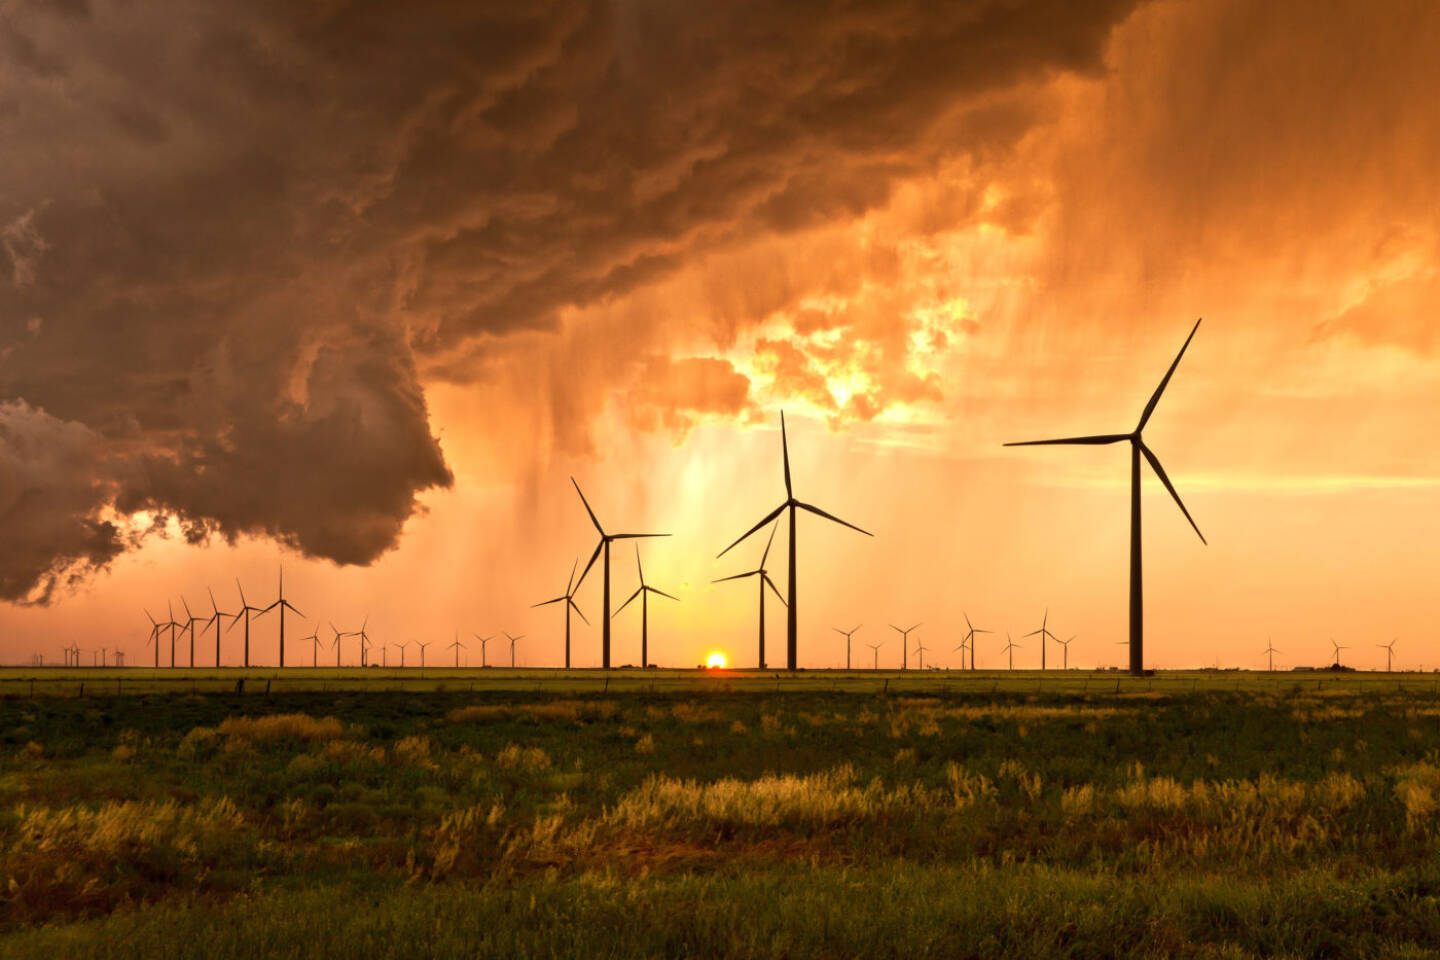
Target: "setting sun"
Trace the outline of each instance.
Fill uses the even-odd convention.
[[[722,669],[726,667],[727,661],[725,655],[719,652],[714,652],[709,655],[706,662],[707,667],[713,669]]]

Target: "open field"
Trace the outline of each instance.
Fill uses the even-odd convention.
[[[537,670],[249,671],[244,695],[232,693],[239,671],[5,670],[0,720],[0,956],[29,957],[493,956],[974,957],[1440,957],[1440,697],[1433,675],[1193,673],[1131,679],[1110,674],[806,673],[799,675],[627,670],[614,676]]]

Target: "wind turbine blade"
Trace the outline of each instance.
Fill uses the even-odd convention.
[[[1204,544],[1208,544],[1198,527],[1186,508],[1158,459],[1143,441],[1138,444],[1141,451],[1163,484],[1170,493],[1190,524]]]
[[[1011,447],[1045,445],[1100,445],[1111,444],[1131,439],[1131,434],[1107,434],[1033,441],[1006,443],[1002,446]]]
[[[1138,435],[1145,427],[1184,354],[1199,327],[1201,320],[1197,319],[1196,323],[1177,356],[1147,404],[1136,429]]]
[[[1022,635],[1022,639],[1037,635],[1041,633],[1041,629],[1036,631],[1033,631],[1029,633]]]
[[[612,619],[618,616],[621,611],[632,601],[641,594],[643,588],[638,588],[612,615]]]
[[[792,498],[793,496],[790,466],[788,456],[788,441],[783,408],[781,412],[782,428],[782,452],[784,467],[784,477],[787,494],[787,498]]]
[[[572,594],[579,589],[589,571],[595,562],[599,557],[605,544],[605,540],[602,536],[590,558],[571,592]]]
[[[717,559],[760,529],[765,525],[775,519],[789,505],[788,501],[782,504],[756,524],[748,531],[728,546],[717,555]]]
[[[644,586],[643,568],[638,548],[638,544],[635,547],[635,553],[637,564],[637,575],[642,586]]]
[[[572,482],[593,524],[602,537],[605,535],[604,531],[594,513],[583,494],[573,476],[571,476]]]
[[[296,607],[288,601],[283,601],[284,606],[288,608],[298,616],[304,618],[305,615]]]
[[[610,536],[610,540],[647,538],[666,537],[672,536],[668,533],[624,533]]]
[[[875,536],[863,529],[839,518],[810,504],[796,501],[796,506],[854,530],[868,536]]]
[[[788,608],[788,603],[776,585],[767,574],[762,574],[764,582],[770,587],[772,591],[782,604]]]
[[[578,568],[578,556],[572,564],[572,571],[569,579],[567,583],[566,597],[570,596],[574,591],[574,578]]]
[[[747,577],[760,574],[760,571],[757,570],[725,577],[713,580],[712,583],[716,583],[746,578]]]
[[[679,602],[679,598],[653,587],[646,587],[644,588],[660,595]]]
[[[562,596],[556,598],[531,605],[535,608],[568,600],[568,596]]]
[[[778,522],[772,528],[771,533],[764,551],[762,554],[762,561],[759,567],[763,570],[768,558],[768,554],[778,529]]]

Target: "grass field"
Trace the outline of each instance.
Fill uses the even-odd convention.
[[[1440,957],[1440,696],[1433,675],[1192,673],[1130,679],[1106,673],[777,673],[645,671],[598,672],[471,670],[251,670],[237,696],[238,671],[8,670],[0,674],[0,956],[7,957],[877,957]]]

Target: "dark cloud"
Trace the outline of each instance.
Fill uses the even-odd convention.
[[[483,372],[491,347],[520,332],[553,330],[561,310],[609,302],[668,275],[692,258],[743,240],[859,215],[886,201],[896,183],[957,150],[1004,151],[1028,129],[1025,109],[997,95],[1058,70],[1096,70],[1110,28],[1132,5],[1124,0],[988,0],[942,5],[902,2],[673,4],[667,0],[472,4],[81,2],[0,5],[0,250],[0,396],[41,448],[53,436],[69,475],[31,525],[7,530],[6,597],[103,566],[130,542],[98,518],[109,507],[175,516],[190,537],[262,535],[340,563],[366,563],[394,545],[421,492],[452,482],[424,403],[425,377],[471,382]],[[688,361],[648,366],[630,360],[622,369],[652,392],[637,394],[636,422],[681,431],[698,415],[743,412],[752,400],[741,373]],[[48,469],[51,453],[17,459],[17,478]],[[568,417],[578,401],[554,397],[550,407]],[[611,368],[597,359],[592,386]]]

